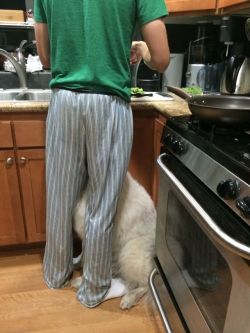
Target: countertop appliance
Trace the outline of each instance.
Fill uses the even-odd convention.
[[[212,82],[217,81],[218,71],[218,55],[220,47],[219,46],[216,38],[217,34],[216,26],[206,21],[202,22],[202,21],[198,23],[197,39],[189,41],[187,57],[186,80],[186,87],[195,86],[199,86],[204,91],[217,91],[217,84]]]
[[[163,148],[158,160],[158,164],[160,172],[157,212],[156,249],[155,268],[150,277],[150,287],[168,333],[190,332],[195,333],[250,333],[250,318],[249,314],[250,304],[250,129],[245,129],[202,121],[193,115],[182,117],[174,117],[169,119],[162,135]],[[163,288],[169,293],[178,323],[183,329],[174,330],[171,319],[172,311],[169,311],[157,281],[160,279]]]
[[[170,56],[170,62],[168,68],[164,71],[162,79],[162,91],[167,91],[167,86],[169,85],[179,87],[181,87],[183,71],[184,53],[171,53]]]
[[[154,70],[152,70],[147,66],[146,66],[142,60],[138,64],[137,73],[137,77],[136,86],[143,88],[144,91],[155,92],[161,91],[161,85],[162,77],[160,73]]]
[[[220,90],[221,93],[226,94],[247,95],[250,95],[250,57],[242,56],[232,56],[227,60],[224,72],[221,79]]]
[[[225,56],[225,66],[224,71],[221,77],[220,88],[220,93],[224,94],[245,95],[250,95],[250,55],[249,30],[250,23],[249,18],[234,16],[236,17],[222,17],[220,29],[220,41],[224,43],[227,47]]]

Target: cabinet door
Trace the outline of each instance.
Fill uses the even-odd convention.
[[[24,208],[25,221],[27,229],[27,237],[29,243],[34,242],[45,241],[45,216],[46,212],[45,197],[45,149],[22,149],[17,151],[17,161],[19,168],[21,184],[21,192],[23,200]]]
[[[132,176],[146,189],[148,193],[152,196],[153,175],[154,167],[153,152],[154,154],[154,118],[148,117],[134,117],[134,131],[133,144],[129,166],[129,170]]]
[[[219,8],[223,8],[236,5],[241,4],[246,4],[250,5],[250,1],[248,0],[218,0],[218,2],[217,7]]]
[[[215,9],[216,7],[216,0],[202,0],[204,1],[196,0],[166,0],[166,4],[168,9],[170,13],[173,12],[198,11]]]
[[[13,121],[13,125],[15,136],[16,146],[20,148],[21,147],[25,148],[28,147],[28,148],[33,147],[45,147],[45,127],[46,125],[45,120],[16,120],[18,121]]]
[[[12,148],[13,146],[13,141],[12,137],[11,126],[10,121],[0,121],[0,148]]]
[[[154,154],[154,161],[155,159],[153,178],[153,192],[152,196],[155,203],[157,203],[158,196],[159,178],[159,172],[157,164],[157,158],[159,157],[161,150],[161,145],[162,147],[161,141],[162,133],[165,125],[166,119],[162,118],[164,119],[155,119],[155,123],[154,148],[155,149]]]
[[[25,242],[25,234],[22,211],[17,171],[14,154],[14,150],[2,150],[0,153],[0,245],[20,244]]]

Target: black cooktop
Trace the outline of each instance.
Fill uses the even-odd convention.
[[[182,117],[173,117],[167,120],[167,127],[169,127],[196,146],[215,160],[250,185],[250,131],[247,131],[240,128],[230,127],[225,128],[209,123],[202,122],[199,120],[192,116],[186,116]]]

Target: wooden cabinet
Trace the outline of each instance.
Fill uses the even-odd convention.
[[[185,12],[199,11],[210,10],[215,10],[216,8],[216,0],[202,0],[204,1],[196,0],[166,0],[166,4],[170,14],[172,13]]]
[[[40,120],[32,119],[17,119],[13,119],[9,121],[0,121],[0,182],[1,186],[0,197],[0,245],[6,245],[30,243],[44,241],[45,239],[45,141],[45,118]]]
[[[45,217],[46,213],[45,190],[45,124],[46,114],[40,115],[40,117],[34,113],[29,114],[6,115],[0,114],[0,217],[0,246],[4,245],[27,244],[45,241]],[[134,123],[134,137],[129,170],[134,177],[144,186],[155,202],[157,201],[158,181],[158,169],[156,163],[157,158],[160,153],[160,139],[165,122],[165,118],[153,109],[151,110],[144,110],[138,109],[133,111]]]
[[[161,152],[161,148],[162,144],[161,143],[161,139],[164,127],[166,122],[166,118],[164,117],[160,117],[156,119],[155,118],[154,143],[154,161],[155,159],[153,174],[153,189],[152,196],[154,200],[155,203],[157,203],[158,195],[159,175],[159,171],[158,167],[156,163],[157,159]]]
[[[243,10],[249,10],[250,6],[250,0],[202,0],[204,1],[196,0],[166,0],[166,3],[169,13],[175,15],[186,15],[189,13],[198,15],[211,14],[219,14],[239,12]]]
[[[250,13],[250,0],[218,0],[217,4],[218,12],[218,13],[223,14],[243,13]]]
[[[17,158],[19,165],[20,182],[21,188],[21,193],[23,201],[24,213],[25,222],[27,230],[27,242],[37,242],[45,240],[45,216],[46,212],[45,193],[45,149],[22,149],[17,152]]]
[[[149,111],[147,112],[142,110],[138,111],[134,110],[134,136],[131,157],[129,166],[129,170],[132,175],[147,191],[156,203],[157,199],[158,185],[158,170],[156,162],[160,152],[160,141],[163,128],[166,120],[165,117],[161,116],[154,110]]]
[[[0,245],[7,245],[23,243],[25,242],[25,236],[24,221],[21,201],[21,197],[19,189],[19,183],[17,169],[15,161],[15,157],[14,150],[4,150],[0,149],[0,217]]]
[[[250,6],[250,1],[248,0],[218,0],[217,5],[218,8],[223,8],[231,6],[233,6],[241,4],[245,4]]]

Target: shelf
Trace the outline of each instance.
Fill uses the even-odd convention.
[[[28,29],[26,30],[30,29],[34,29],[34,23],[28,22],[6,22],[2,21],[1,23],[0,21],[0,30],[1,28],[6,29]]]

